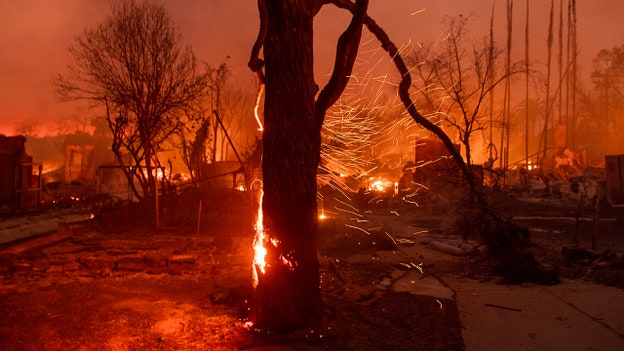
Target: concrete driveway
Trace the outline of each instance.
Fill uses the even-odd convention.
[[[463,328],[463,335],[466,351],[509,350],[564,350],[568,351],[581,350],[624,350],[624,290],[616,288],[569,280],[553,286],[543,286],[530,284],[515,286],[504,285],[467,279],[460,279],[449,275],[440,279],[454,292]]]

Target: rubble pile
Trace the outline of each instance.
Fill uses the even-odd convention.
[[[597,252],[585,248],[575,247],[568,247],[564,246],[561,252],[564,262],[567,267],[580,266],[593,270],[608,269],[624,269],[624,248],[622,248],[618,251],[606,250],[602,252]]]

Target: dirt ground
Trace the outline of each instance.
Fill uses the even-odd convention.
[[[423,233],[452,233],[453,222],[445,212],[399,205],[371,209],[358,216],[335,214],[319,224],[319,254],[325,314],[323,325],[316,330],[304,330],[289,334],[270,334],[245,327],[251,289],[251,230],[239,220],[227,221],[225,216],[208,218],[199,232],[193,228],[152,230],[149,225],[136,225],[138,217],[118,213],[98,220],[69,227],[73,234],[70,239],[45,247],[21,253],[0,255],[0,316],[0,349],[9,350],[463,350],[462,329],[455,301],[392,291],[381,283],[399,269],[419,269],[426,275],[454,274],[482,280],[498,280],[492,272],[493,263],[476,249],[473,255],[457,256],[429,248],[422,239]],[[592,214],[586,211],[580,215],[574,201],[519,200],[507,199],[498,203],[500,212],[517,216],[515,221],[530,228],[532,236],[532,251],[539,262],[558,271],[562,278],[586,279],[609,285],[624,287],[622,256],[624,248],[624,231],[607,212],[599,223],[596,249],[591,251],[592,222],[575,220]],[[579,248],[577,256],[562,256],[562,247]]]

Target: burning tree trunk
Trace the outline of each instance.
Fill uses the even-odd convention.
[[[257,279],[250,318],[255,327],[272,330],[287,330],[317,325],[321,320],[322,304],[316,247],[317,226],[316,175],[320,158],[321,128],[326,111],[336,100],[345,87],[359,46],[363,18],[368,1],[358,1],[358,13],[339,40],[333,76],[320,94],[317,102],[314,98],[318,90],[314,80],[313,63],[313,19],[324,2],[303,0],[258,0],[261,26],[249,65],[266,84],[263,142],[263,172],[264,194],[262,200],[262,218],[258,225],[256,243],[262,245],[254,263]],[[264,63],[258,57],[262,46],[265,62],[266,77],[261,73]]]
[[[314,105],[315,92],[311,52],[313,14],[307,5],[291,6],[267,0],[267,32],[264,44],[264,56],[266,60],[266,86],[263,143],[263,172],[264,194],[262,201],[263,226],[267,238],[259,242],[267,250],[263,262],[256,262],[254,269],[259,271],[251,318],[257,327],[278,330],[316,322],[320,319],[321,299],[319,287],[318,264],[315,248],[316,232],[316,169],[319,157],[320,141],[313,133]]]

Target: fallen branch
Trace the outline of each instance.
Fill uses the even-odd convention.
[[[513,311],[522,312],[522,310],[520,309],[513,308],[499,305],[487,303],[484,303],[484,306],[492,307],[501,309]]]

